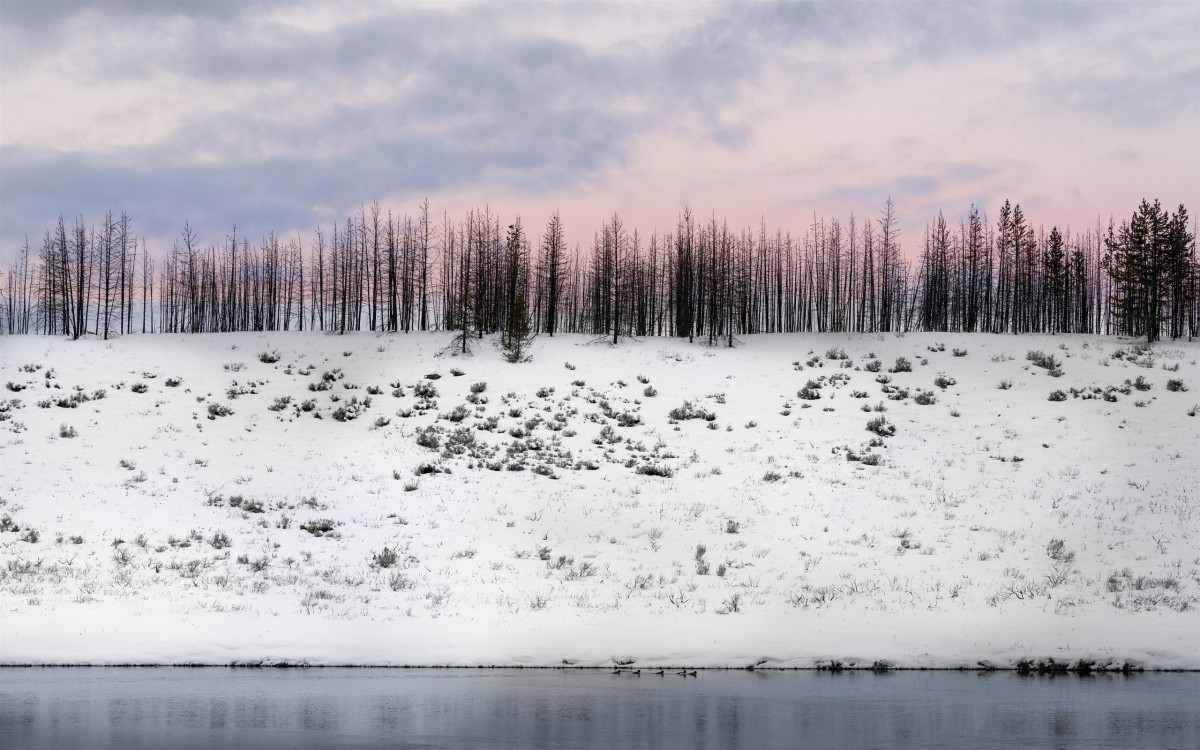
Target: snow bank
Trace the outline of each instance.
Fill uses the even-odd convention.
[[[1115,338],[938,334],[746,336],[734,350],[659,338],[609,344],[576,335],[538,339],[530,363],[508,365],[490,341],[477,342],[472,356],[452,356],[448,334],[336,336],[292,332],[72,341],[34,337],[2,339],[0,381],[8,384],[0,408],[0,663],[259,663],[462,665],[656,664],[745,667],[891,664],[911,667],[1010,666],[1025,658],[1200,669],[1199,451],[1200,344],[1165,342],[1147,351]]]

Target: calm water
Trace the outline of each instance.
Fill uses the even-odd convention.
[[[613,675],[606,671],[310,669],[276,670],[156,668],[8,668],[0,670],[0,748],[433,748],[661,748],[797,747],[820,748],[1200,748],[1200,675],[1021,677],[1008,673],[926,673],[701,672],[697,678]]]

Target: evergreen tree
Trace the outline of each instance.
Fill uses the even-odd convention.
[[[507,266],[506,270],[507,302],[504,328],[501,334],[502,346],[506,361],[513,363],[527,361],[529,345],[532,341],[532,323],[528,314],[527,297],[527,254],[526,242],[519,217],[508,228],[506,244],[506,254]]]

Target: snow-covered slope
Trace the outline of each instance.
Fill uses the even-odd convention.
[[[289,662],[375,664],[681,664],[736,667],[894,664],[900,666],[1012,665],[1025,658],[1200,669],[1200,416],[1200,344],[1165,342],[1148,351],[1116,338],[931,334],[758,336],[729,349],[666,339],[627,340],[616,346],[578,336],[537,339],[529,363],[510,365],[487,339],[468,357],[448,354],[449,334],[329,335],[292,332],[71,341],[38,337],[0,338],[0,473],[0,663],[170,663]],[[912,372],[889,372],[903,356]]]

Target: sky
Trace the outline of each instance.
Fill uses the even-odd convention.
[[[233,230],[256,241],[269,232],[303,239],[375,201],[398,214],[415,214],[426,197],[435,216],[459,217],[481,205],[540,231],[553,210],[560,210],[569,240],[589,246],[593,234],[614,211],[644,234],[672,229],[683,206],[739,227],[777,226],[801,236],[815,216],[877,220],[888,196],[894,201],[906,250],[919,249],[923,227],[939,213],[956,222],[976,203],[993,221],[1005,198],[1021,205],[1032,223],[1079,228],[1130,215],[1144,196],[1200,214],[1200,2],[783,3],[657,2],[632,3],[82,2],[0,0],[0,260],[11,260],[27,234],[35,248],[59,215],[99,224],[105,210],[127,211],[151,247],[169,248],[186,220],[204,244],[221,242]]]

